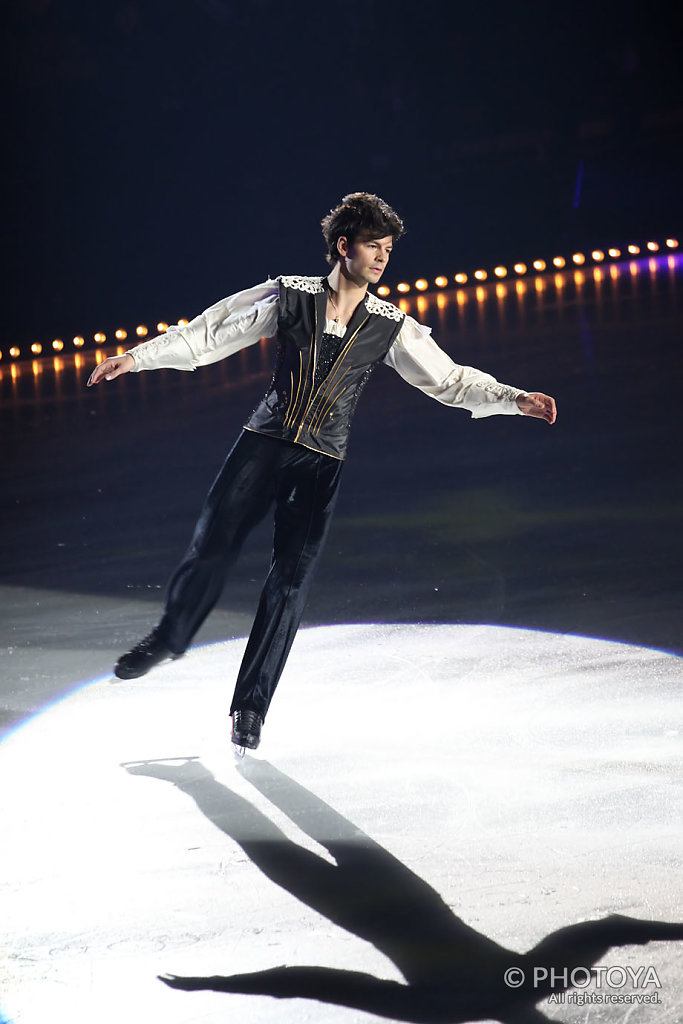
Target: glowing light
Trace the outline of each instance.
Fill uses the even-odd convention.
[[[593,270],[593,277],[596,282],[600,282],[603,280],[604,276],[602,269],[596,266]]]
[[[16,364],[11,364],[11,368],[10,371],[12,380],[15,381],[17,380],[20,374],[19,369]]]
[[[507,293],[507,289],[504,283],[496,283],[496,295],[498,299],[502,299],[506,297]]]
[[[436,298],[437,305],[438,309],[442,310],[446,308],[448,301],[446,296],[442,294],[438,294]]]
[[[42,373],[42,367],[41,362],[37,360],[32,360],[32,371],[35,378]]]
[[[631,256],[639,256],[643,248],[652,253],[659,253],[663,247],[671,250],[679,248],[679,239],[669,236],[661,243],[651,239],[642,246],[632,243],[623,249],[613,246],[604,251],[600,249],[592,250],[589,258],[596,263],[601,263],[608,257],[613,260],[619,260],[625,251]],[[502,265],[496,266],[492,272],[499,279],[505,278],[512,272],[518,275],[525,275],[531,268],[538,273],[544,272],[548,265],[545,259],[536,259],[529,265],[524,262],[517,262],[509,269]],[[433,285],[440,289],[448,288],[449,278],[443,274],[433,278]],[[578,251],[571,256],[571,262],[581,267],[587,260],[588,256]],[[420,278],[412,286],[419,292],[426,292],[429,287],[428,279]],[[567,265],[567,258],[556,255],[552,260],[552,266],[561,270]],[[473,276],[478,282],[486,282],[489,276],[486,270],[481,268],[474,271]],[[134,330],[139,339],[148,337],[149,329],[145,324],[139,324]],[[453,280],[460,285],[466,285],[470,276],[463,271],[454,275]],[[74,348],[84,348],[86,342],[84,336],[76,335],[72,340]],[[405,294],[411,292],[411,285],[405,281],[394,287],[400,293]],[[13,359],[19,359],[22,351],[13,345],[5,354]],[[384,284],[377,288],[378,295],[385,297],[391,294],[392,288]],[[115,331],[115,337],[119,342],[128,338],[127,329],[120,328]],[[54,352],[61,352],[65,346],[61,339],[54,339],[51,344]],[[43,354],[43,344],[36,342],[29,347],[35,356]],[[99,332],[92,336],[98,345],[106,343],[106,334]],[[162,321],[157,324],[157,331],[162,334],[168,330],[168,324]],[[594,269],[593,278],[598,282],[605,280],[605,275]],[[565,283],[561,275],[555,275],[555,285],[560,289]],[[630,275],[636,275],[640,269],[632,261],[629,266]],[[612,267],[608,275],[615,281],[619,275],[618,268]],[[464,293],[458,292],[456,296],[459,304],[463,305],[466,300]],[[187,326],[189,322],[186,318],[178,318],[177,327]],[[476,293],[478,301],[484,301],[485,293],[479,288]],[[525,294],[525,289],[516,283],[517,295]],[[586,280],[583,276],[575,275],[576,283],[581,284]],[[506,292],[497,286],[496,294],[500,299]],[[439,309],[446,309],[446,301],[436,303]],[[656,266],[650,260],[648,266],[653,273]],[[417,307],[423,312],[424,307],[420,302]],[[117,353],[125,351],[117,347]],[[543,286],[536,285],[540,292]],[[104,357],[98,356],[99,363]],[[4,357],[0,351],[0,361]]]
[[[53,362],[54,370],[58,373],[64,369],[64,363],[62,359],[58,357],[54,357]]]
[[[578,270],[574,272],[574,280],[577,285],[580,286],[585,282],[585,277],[582,271]]]
[[[544,280],[541,278],[535,278],[535,288],[537,292],[543,291],[545,286]]]
[[[116,355],[120,355],[119,356],[124,354],[126,350],[123,346],[117,346],[116,351]]]
[[[677,248],[679,244],[678,240],[673,238],[667,238],[665,243],[667,247],[672,248]]]
[[[484,288],[479,285],[476,289],[476,295],[477,301],[482,302],[485,300],[486,292]]]
[[[456,298],[458,305],[463,306],[466,302],[466,293],[462,289],[458,289],[456,293]]]
[[[96,350],[96,362],[98,365],[102,363],[106,357],[105,357],[104,353],[100,350]]]
[[[563,274],[556,274],[554,278],[554,282],[556,289],[561,290],[564,286],[565,281]]]
[[[675,268],[676,262],[674,257],[670,255],[667,259],[667,264],[669,268],[669,269],[673,270]],[[1,357],[1,352],[0,354],[0,359]]]
[[[420,314],[424,314],[428,308],[428,304],[427,299],[423,296],[419,296],[417,300],[417,309]]]
[[[83,357],[80,353],[76,353],[74,357],[74,365],[76,369],[80,369],[84,366],[84,361]]]
[[[650,271],[652,274],[656,273],[657,267],[656,259],[652,258],[648,261],[648,267]]]
[[[525,294],[527,289],[526,287],[526,283],[522,281],[517,281],[515,286],[517,294],[521,296]]]
[[[409,302],[404,299],[400,299],[398,305],[402,312],[408,312],[409,308]]]

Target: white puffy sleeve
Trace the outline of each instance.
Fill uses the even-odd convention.
[[[527,394],[522,390],[499,383],[493,376],[472,367],[457,364],[431,339],[431,329],[406,316],[404,324],[383,361],[393,368],[409,383],[443,404],[467,409],[475,419],[497,414],[521,414],[515,402],[517,396]]]
[[[279,302],[278,280],[269,279],[263,283],[230,296],[213,305],[183,327],[171,326],[164,334],[149,340],[128,351],[135,363],[134,371],[164,368],[190,371],[199,366],[219,361],[259,341],[261,337],[270,337],[276,332]]]

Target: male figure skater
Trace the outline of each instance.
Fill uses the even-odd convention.
[[[327,277],[279,277],[221,300],[183,327],[173,327],[122,355],[107,358],[90,375],[88,386],[131,372],[166,367],[185,371],[223,359],[266,336],[277,340],[274,374],[263,399],[251,415],[206,498],[188,550],[170,580],[164,613],[154,630],[116,663],[115,674],[122,679],[138,678],[164,660],[181,656],[220,596],[228,570],[235,561],[245,537],[274,504],[274,536],[272,560],[238,676],[230,710],[234,745],[255,749],[259,744],[262,725],[300,622],[313,574],[328,531],[346,452],[351,419],[359,397],[374,368],[383,361],[427,395],[447,405],[464,407],[476,418],[497,414],[524,414],[554,423],[556,412],[554,399],[498,383],[492,376],[470,367],[457,365],[432,340],[428,329],[367,289],[379,281],[404,227],[400,218],[381,198],[367,193],[351,193],[321,221],[332,269]]]

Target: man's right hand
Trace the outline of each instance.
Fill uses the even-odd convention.
[[[107,358],[94,369],[87,382],[88,387],[97,384],[103,379],[112,380],[119,376],[132,370],[135,364],[132,356],[128,354],[120,356],[115,356]]]

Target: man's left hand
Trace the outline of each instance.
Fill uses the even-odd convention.
[[[550,424],[554,423],[556,419],[556,405],[555,400],[551,397],[541,393],[527,393],[529,394],[517,396],[516,402],[517,406],[524,415],[544,419]]]

